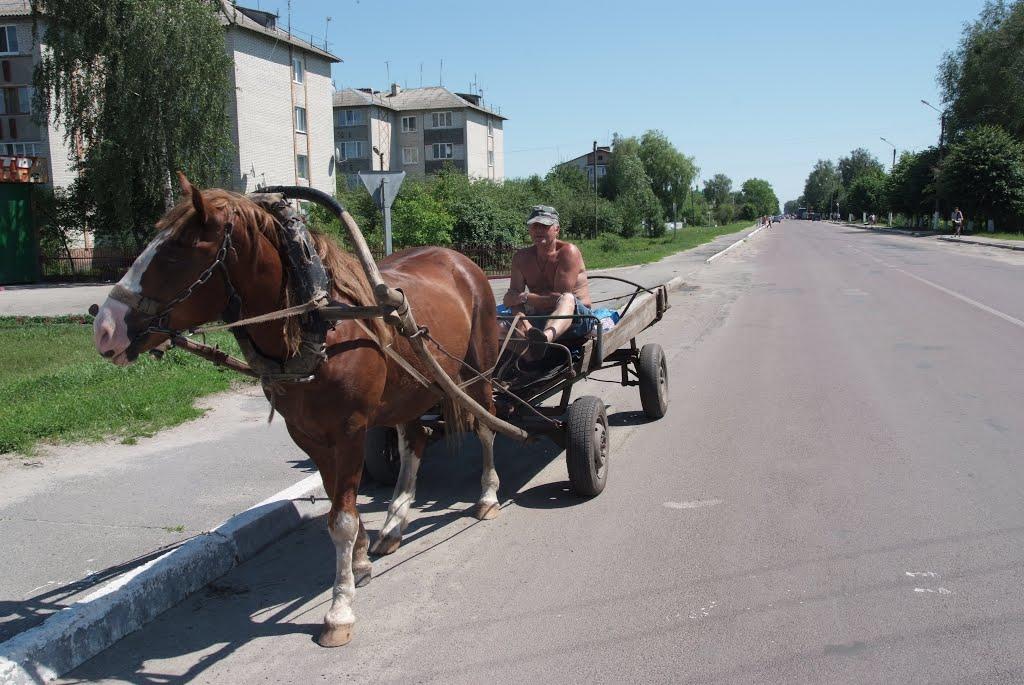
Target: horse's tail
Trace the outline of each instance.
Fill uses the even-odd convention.
[[[474,419],[460,403],[447,398],[442,401],[441,408],[444,421],[446,445],[450,453],[457,454],[461,451],[462,439],[462,434],[468,432]]]

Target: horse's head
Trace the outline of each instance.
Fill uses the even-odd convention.
[[[157,224],[158,233],[111,292],[97,313],[94,323],[94,341],[98,352],[120,366],[130,364],[141,354],[165,341],[174,332],[185,330],[218,318],[226,308],[233,289],[228,276],[227,261],[232,250],[232,217],[229,209],[204,197],[204,192],[192,186],[184,175],[178,174],[184,197],[182,202],[167,213]]]

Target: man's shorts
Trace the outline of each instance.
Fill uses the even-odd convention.
[[[563,337],[583,338],[589,335],[593,330],[597,322],[596,318],[593,318],[593,313],[579,298],[575,298],[575,316],[570,327]]]

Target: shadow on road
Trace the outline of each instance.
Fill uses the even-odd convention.
[[[68,676],[79,683],[114,677],[134,683],[186,683],[201,677],[203,672],[247,644],[260,638],[304,634],[312,641],[318,636],[334,576],[335,549],[327,534],[325,517],[320,517],[262,551],[259,555],[203,589],[146,628],[122,640],[115,649],[102,653]],[[443,441],[428,447],[421,466],[414,512],[403,536],[403,546],[386,564],[377,559],[371,589],[390,582],[389,573],[399,566],[431,563],[431,554],[474,527],[494,524],[472,519],[473,506],[479,494],[481,469],[480,448],[475,437],[468,437],[451,453]],[[546,440],[526,446],[498,438],[494,457],[501,482],[499,500],[530,508],[560,508],[573,506],[584,501],[572,494],[566,481],[538,485],[525,490],[527,483],[564,452]],[[361,487],[359,508],[374,538],[389,503],[393,489],[367,481]],[[199,654],[184,672],[158,672],[161,661]],[[414,552],[408,552],[419,541]]]

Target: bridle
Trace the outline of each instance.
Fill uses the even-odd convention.
[[[172,329],[169,324],[170,315],[176,306],[191,297],[195,290],[207,282],[218,269],[222,273],[228,298],[222,319],[228,322],[238,320],[241,307],[241,299],[231,280],[227,264],[227,257],[232,248],[233,222],[227,221],[224,227],[224,235],[220,246],[211,264],[205,268],[193,282],[178,292],[172,299],[165,303],[131,291],[118,284],[112,288],[109,297],[126,305],[130,310],[143,317],[145,327],[130,338],[128,349],[151,333],[161,333],[173,338],[182,334],[185,329]]]

